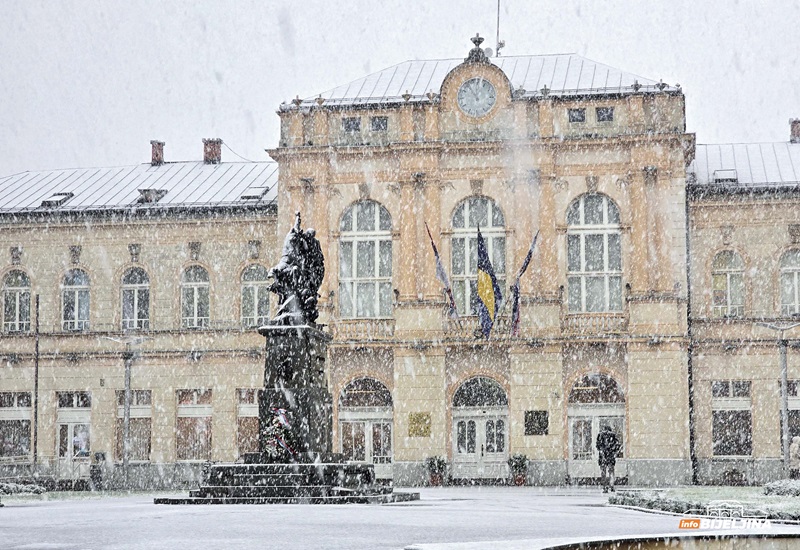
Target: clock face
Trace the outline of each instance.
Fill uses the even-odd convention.
[[[496,91],[494,87],[488,80],[476,77],[468,80],[463,83],[459,89],[457,97],[458,106],[466,114],[473,117],[479,117],[488,113],[492,108],[496,101]]]

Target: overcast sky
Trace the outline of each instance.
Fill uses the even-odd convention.
[[[267,160],[264,149],[277,145],[279,123],[275,111],[282,100],[310,96],[404,60],[465,57],[475,32],[491,38],[483,45],[495,46],[497,0],[340,0],[248,0],[135,1],[3,0],[3,15],[0,19],[0,175],[39,169],[123,165],[149,161],[151,138],[166,141],[166,160],[200,160],[203,137],[221,137],[230,148],[249,160]],[[683,86],[687,99],[687,125],[701,143],[773,141],[788,141],[790,117],[800,117],[800,2],[771,0],[502,0],[500,33],[507,45],[501,54],[518,55],[574,52],[637,75]],[[239,160],[227,149],[223,149],[223,160]]]

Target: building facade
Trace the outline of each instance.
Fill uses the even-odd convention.
[[[126,360],[132,371],[131,460],[143,483],[172,484],[192,479],[204,460],[232,461],[255,446],[255,392],[263,378],[263,341],[252,329],[270,315],[265,273],[279,255],[278,244],[299,210],[322,244],[327,272],[320,293],[321,322],[332,336],[326,372],[334,401],[334,442],[349,460],[374,462],[378,475],[404,485],[426,482],[425,458],[444,456],[453,480],[507,479],[509,456],[523,452],[530,460],[529,480],[540,485],[587,481],[600,476],[594,442],[599,429],[609,425],[623,441],[616,473],[636,485],[761,481],[781,476],[780,381],[776,336],[756,323],[789,321],[798,310],[796,189],[800,176],[800,143],[736,147],[698,145],[686,129],[683,90],[608,67],[576,55],[487,58],[477,40],[465,59],[406,62],[310,98],[280,105],[280,143],[268,151],[276,163],[221,163],[218,140],[205,140],[205,163],[163,163],[163,146],[155,142],[152,163],[133,168],[24,174],[0,180],[0,245],[5,249],[0,427],[6,471],[26,471],[33,459],[33,417],[38,416],[37,467],[59,476],[84,477],[92,452],[105,451],[111,464],[121,460],[121,400]],[[479,227],[503,294],[489,339],[478,331],[476,270]],[[520,280],[520,330],[512,331],[508,291],[538,230],[532,265]],[[800,403],[794,404],[800,372],[789,346],[789,430],[800,433]],[[452,286],[455,316],[436,274],[431,238],[438,249]],[[39,295],[38,414],[34,415],[35,325],[35,296]],[[754,162],[753,146],[769,161]]]

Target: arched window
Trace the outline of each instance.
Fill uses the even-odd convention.
[[[744,315],[744,263],[740,255],[731,250],[725,250],[718,253],[715,257],[712,264],[712,317],[738,317]]]
[[[483,197],[471,197],[462,202],[454,212],[452,222],[453,229],[452,246],[452,263],[453,293],[457,308],[462,315],[477,315],[477,228],[479,227],[486,243],[489,256],[500,288],[505,288],[506,258],[506,240],[503,213],[493,200]]]
[[[567,212],[567,246],[568,308],[570,312],[578,313],[587,312],[614,312],[622,310],[622,276],[619,210],[612,200],[602,194],[586,194],[573,201]]]
[[[342,391],[339,397],[339,429],[342,452],[347,460],[371,462],[376,465],[375,472],[378,477],[387,477],[391,475],[390,466],[392,459],[392,396],[388,388],[380,382],[371,378],[359,378],[349,383]]]
[[[6,332],[24,332],[30,330],[30,281],[27,275],[21,270],[15,270],[8,273],[4,278],[3,291],[3,330]]]
[[[121,293],[122,307],[122,326],[123,330],[149,329],[149,307],[150,303],[149,288],[149,277],[143,269],[137,267],[128,269],[123,276]]]
[[[468,380],[462,384],[454,394],[453,403],[453,407],[488,407],[507,406],[508,402],[506,394],[501,385],[496,381],[490,378],[484,377],[476,377]]]
[[[246,328],[251,328],[261,326],[267,324],[269,312],[268,270],[260,264],[252,264],[244,270],[241,277],[242,283],[242,326]]]
[[[389,212],[381,205],[373,201],[366,200],[357,203],[346,209],[340,221],[339,263],[340,267],[339,288],[339,313],[342,318],[384,318],[392,316],[392,224]]]
[[[182,327],[187,328],[198,328],[208,326],[210,309],[209,286],[209,276],[207,270],[200,266],[195,265],[189,267],[183,272],[181,284],[182,318]]]
[[[593,374],[584,376],[575,383],[571,389],[568,400],[569,404],[593,404],[602,403],[617,404],[625,402],[623,391],[614,379],[604,374]]]
[[[378,381],[370,378],[360,378],[351,382],[343,389],[339,399],[339,408],[368,407],[392,407],[392,398],[391,393],[385,385]]]
[[[783,255],[780,262],[780,281],[781,303],[781,314],[785,316],[791,316],[800,314],[800,275],[800,250],[790,250]]]
[[[67,272],[63,280],[62,290],[63,304],[63,311],[62,324],[63,330],[72,331],[89,330],[90,293],[90,282],[88,274],[82,270],[78,269],[74,269]]]

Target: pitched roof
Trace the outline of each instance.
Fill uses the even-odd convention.
[[[489,61],[505,72],[515,90],[524,89],[523,97],[541,97],[545,85],[549,90],[549,95],[563,96],[631,93],[635,91],[677,91],[676,87],[670,86],[607,66],[576,54],[556,54],[552,55],[492,57]],[[426,95],[429,91],[438,93],[447,74],[465,60],[459,59],[407,61],[334,88],[321,94],[327,106],[341,106],[397,103],[403,101],[403,93],[411,94],[410,102],[430,101]],[[317,96],[302,99],[301,107],[312,107]]]
[[[215,164],[206,164],[202,162],[174,162],[156,166],[150,164],[105,168],[69,169],[22,173],[0,178],[0,213],[43,212],[71,212],[147,209],[165,210],[179,208],[217,208],[274,205],[277,195],[278,165],[274,162],[230,162]]]
[[[731,190],[745,190],[761,188],[773,188],[785,186],[800,186],[800,145],[788,142],[770,143],[730,144],[697,144],[695,158],[689,169],[690,177],[695,188],[715,188]]]

